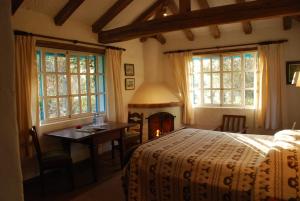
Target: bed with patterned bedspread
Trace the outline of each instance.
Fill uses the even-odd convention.
[[[274,141],[274,136],[237,134],[188,128],[180,130],[142,145],[134,152],[128,165],[125,170],[125,183],[128,201],[167,201],[192,200],[196,201],[233,200],[300,200],[298,163],[299,153],[296,143],[278,141]]]

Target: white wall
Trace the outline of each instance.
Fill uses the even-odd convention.
[[[11,15],[10,1],[0,0],[0,28],[1,32],[0,43],[0,59],[1,63],[0,68],[0,115],[0,126],[1,130],[0,137],[0,158],[1,162],[0,173],[0,201],[19,201],[23,200],[22,177],[20,163],[19,144],[19,140],[17,132],[16,115],[16,111],[14,81],[13,50],[13,40],[10,15]]]
[[[78,21],[69,20],[62,26],[56,26],[54,23],[53,18],[47,15],[30,10],[20,8],[12,18],[13,29],[51,36],[53,36],[88,42],[97,43],[97,34],[94,34],[91,30],[91,26],[85,24]],[[143,83],[144,77],[144,68],[142,44],[137,40],[132,40],[113,45],[127,49],[122,53],[122,82],[124,105],[127,108],[128,103],[137,88]],[[126,90],[124,85],[125,81],[123,63],[130,63],[134,64],[135,70],[135,90]],[[91,118],[75,121],[71,121],[60,124],[41,127],[40,132],[42,133],[66,127],[71,127],[80,124],[91,122]],[[38,165],[31,160],[24,160],[22,166],[23,174],[23,178],[26,179],[33,177],[38,173]],[[79,144],[72,145],[72,157],[75,162],[86,158],[89,154],[87,147]],[[51,139],[47,137],[41,137],[41,143],[44,150],[52,149],[60,146],[59,142],[55,139]],[[110,148],[106,145],[101,145],[98,151],[102,152]]]
[[[244,35],[241,24],[232,24],[219,26],[221,31],[221,39],[214,39],[209,33],[208,27],[203,28],[193,29],[195,36],[195,41],[188,41],[182,32],[173,32],[164,34],[167,39],[167,43],[161,46],[161,52],[173,50],[178,50],[194,48],[213,47],[225,45],[242,44],[270,40],[287,39],[290,41],[285,44],[284,61],[300,60],[300,24],[294,20],[293,28],[288,31],[284,31],[282,27],[282,19],[276,19],[256,21],[252,22],[253,29],[253,33],[249,35]],[[195,117],[198,123],[198,127],[210,129],[219,125],[223,114],[242,114],[247,116],[247,125],[251,128],[254,124],[254,110],[218,108],[202,108],[201,110],[197,110]],[[295,120],[298,122],[296,128],[300,129],[300,112],[299,108],[300,96],[300,88],[294,88],[296,87],[286,85],[286,95],[287,105],[288,127],[290,128]],[[174,79],[170,72],[172,71],[167,65],[166,55],[163,64],[160,64],[161,68],[159,73],[164,74],[163,78],[166,83],[175,90]],[[145,66],[155,65],[160,61],[161,63],[161,55],[152,58]],[[148,54],[146,49],[147,45],[144,45],[144,54]],[[259,130],[259,131],[250,129],[250,132],[266,132]],[[285,66],[281,66],[283,67],[285,72]]]

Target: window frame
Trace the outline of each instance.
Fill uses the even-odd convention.
[[[238,51],[228,52],[213,54],[205,54],[193,56],[192,60],[193,70],[189,70],[189,78],[190,94],[192,102],[192,107],[215,108],[226,108],[249,109],[255,109],[256,104],[257,90],[258,54],[257,50],[248,50],[246,51]],[[224,90],[231,90],[231,102],[233,102],[233,90],[241,91],[241,104],[224,104]],[[194,78],[195,69],[194,71],[194,60],[198,59],[200,63],[200,71],[196,74],[200,75],[200,79],[199,86],[195,89],[193,85],[194,80],[190,81],[192,76]],[[255,62],[254,70],[250,71],[245,69],[245,56],[247,53],[254,54]],[[234,72],[238,72],[241,73],[241,79],[242,85],[238,88],[233,88],[233,76]],[[246,76],[244,75],[248,72],[253,72],[254,78],[253,80],[254,84],[253,88],[246,87]],[[241,60],[241,69],[238,71],[233,70],[233,56],[240,56]],[[224,72],[230,72],[231,78],[231,88],[224,88]],[[253,99],[253,105],[246,105],[246,90],[252,90],[254,95]],[[224,58],[227,56],[231,57],[231,71],[224,71]],[[219,73],[220,78],[218,83],[220,83],[219,88],[213,88],[213,81],[212,77],[213,73]],[[213,104],[212,90],[218,90],[220,95],[219,98],[220,103]],[[212,71],[212,62],[213,58],[219,58],[219,71]],[[210,58],[210,71],[203,71],[203,59]],[[209,72],[210,76],[210,87],[205,89],[204,84],[204,74]],[[204,90],[210,90],[210,98],[211,104],[205,103],[204,100]],[[195,100],[195,91],[199,89],[199,96],[198,100]],[[195,104],[195,101],[199,102]]]
[[[96,113],[101,115],[106,116],[107,112],[107,100],[106,78],[104,62],[104,55],[93,53],[65,50],[51,48],[37,47],[36,50],[36,55],[39,54],[39,58],[36,57],[37,63],[38,84],[39,112],[39,120],[41,126],[45,125],[50,124],[60,123],[66,121],[71,121],[76,120],[81,118],[85,118],[92,117]],[[86,64],[86,72],[81,74],[80,69],[80,57],[88,57],[90,56],[95,58],[95,72],[91,73],[87,61]],[[48,96],[47,91],[47,75],[55,75],[56,87],[56,96]],[[55,56],[54,66],[55,70],[54,72],[46,72],[46,53],[54,54]],[[66,75],[67,89],[67,95],[59,95],[59,75]],[[51,98],[55,98],[57,103],[56,105],[57,109],[56,113],[57,117],[50,118],[48,109],[49,111],[48,100]],[[61,55],[60,54],[65,56],[66,68],[66,72],[59,72],[57,64],[57,55]],[[78,94],[72,94],[71,90],[71,75],[77,75],[78,85]],[[67,112],[66,116],[61,116],[60,109],[60,105],[59,98],[67,98]],[[78,97],[79,103],[79,114],[72,114],[72,97]],[[77,73],[72,73],[70,69],[70,59],[73,55],[77,57]],[[81,93],[80,75],[86,75],[86,81],[87,85],[86,89],[86,93]],[[81,100],[82,96],[87,96],[87,104],[88,112],[82,112],[82,104]],[[95,83],[95,92],[91,93],[90,86],[91,82],[90,79],[93,74],[96,78]],[[92,96],[95,95],[96,112],[93,111],[92,104]],[[100,96],[104,96],[104,111],[101,110]],[[103,87],[100,86],[100,79],[101,75],[103,78]],[[43,112],[41,113],[41,108],[41,103]],[[103,91],[99,91],[102,87]],[[40,88],[40,87],[42,87],[42,93]],[[41,118],[41,114],[44,116]],[[102,60],[100,63],[100,59]]]

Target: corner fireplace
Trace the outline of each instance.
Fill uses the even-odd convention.
[[[171,113],[165,112],[160,112],[153,114],[147,118],[148,120],[148,139],[150,140],[156,137],[158,137],[174,130],[174,118],[177,116],[173,116]]]

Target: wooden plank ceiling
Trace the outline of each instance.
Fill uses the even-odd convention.
[[[252,34],[252,28],[251,20],[263,19],[273,17],[282,17],[283,30],[288,30],[292,28],[293,20],[300,21],[300,0],[259,0],[248,2],[244,0],[234,0],[236,4],[214,7],[210,7],[209,0],[195,0],[200,8],[192,11],[191,0],[177,0],[178,4],[173,0],[157,0],[133,20],[130,24],[120,27],[108,30],[102,30],[108,24],[121,12],[132,3],[138,0],[118,0],[92,24],[92,31],[98,34],[99,42],[104,43],[110,43],[129,40],[136,38],[140,38],[141,43],[145,41],[149,38],[153,38],[162,44],[166,44],[166,39],[162,34],[166,32],[181,30],[189,41],[192,41],[196,38],[190,28],[208,26],[210,31],[211,36],[217,39],[221,37],[221,33],[219,25],[223,24],[240,22],[242,30],[246,34]],[[64,7],[59,10],[53,20],[56,25],[60,26],[64,24],[69,18],[86,0],[68,0]],[[12,16],[23,3],[23,0],[11,0],[12,4]]]

